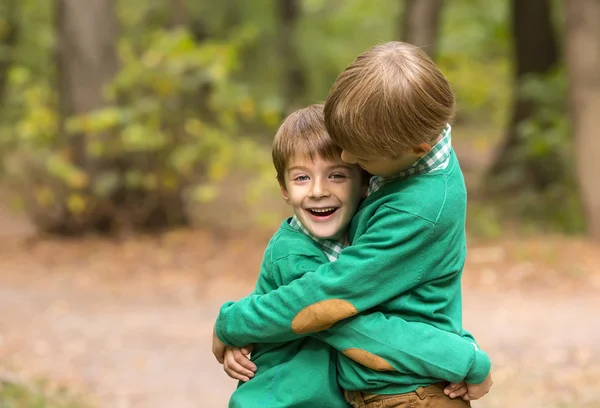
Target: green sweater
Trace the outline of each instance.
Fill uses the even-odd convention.
[[[380,360],[358,359],[372,370],[341,354],[339,366],[339,382],[345,389],[390,394],[410,392],[421,386],[442,380],[457,381],[463,378],[472,383],[482,382],[489,372],[490,362],[486,354],[470,345],[471,336],[467,334],[462,338],[461,290],[460,281],[466,253],[465,232],[466,193],[463,177],[453,152],[448,166],[443,170],[398,180],[385,184],[365,200],[351,225],[351,246],[344,249],[337,261],[308,269],[302,277],[265,295],[254,295],[222,307],[216,326],[218,336],[227,344],[240,346],[250,343],[288,341],[325,329],[343,319],[348,319],[319,334],[324,341],[332,342],[344,338],[345,344],[335,347],[344,351],[353,334],[365,333],[365,329],[356,329],[356,321],[369,316],[379,316],[398,322],[390,327],[421,323],[421,328],[396,332],[371,322],[369,332],[378,334],[371,344],[356,342],[353,346],[386,360],[395,371],[383,370]],[[402,350],[400,362],[384,354],[392,348]],[[349,319],[353,315],[367,310],[372,313]],[[449,338],[462,340],[456,343],[449,342]]]
[[[258,367],[255,377],[248,382],[239,384],[230,401],[230,408],[326,406],[330,407],[347,406],[341,393],[336,376],[336,350],[313,337],[304,337],[290,342],[256,343],[252,359]],[[406,369],[406,364],[413,365],[419,364],[419,356],[406,355],[400,345],[410,341],[423,342],[440,330],[419,322],[408,323],[396,317],[389,318],[379,311],[347,319],[348,324],[338,330],[330,330],[324,341],[342,352],[360,349],[368,350],[400,370]],[[302,277],[307,271],[311,271],[328,262],[328,258],[316,242],[300,231],[291,227],[287,219],[271,240],[265,252],[260,273],[254,294],[265,294]],[[426,358],[439,361],[452,360],[451,366],[457,366],[466,371],[470,367],[474,352],[471,339],[464,339],[454,334],[442,332],[446,338],[444,347],[432,351]],[[442,372],[438,368],[433,370],[458,381],[465,375],[452,372]],[[420,375],[431,375],[431,365],[425,363]],[[386,337],[403,339],[385,342]],[[389,336],[380,336],[382,331]]]
[[[229,408],[301,408],[315,406],[339,408],[348,407],[337,381],[336,351],[319,340],[311,337],[305,337],[287,342],[256,343],[251,358],[258,368],[253,379],[247,382],[240,382],[230,399]],[[303,233],[292,228],[286,220],[274,235],[266,248],[254,294],[266,294],[301,277],[310,268],[329,262],[327,257],[316,242]],[[295,251],[300,256],[290,256],[290,250]]]

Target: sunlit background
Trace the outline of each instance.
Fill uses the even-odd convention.
[[[210,354],[210,335],[219,304],[251,292],[268,237],[290,212],[281,199],[270,157],[270,142],[282,118],[294,109],[323,100],[336,76],[360,53],[380,42],[401,39],[424,47],[453,85],[458,105],[452,136],[469,187],[469,254],[464,276],[465,326],[492,356],[495,386],[475,407],[600,407],[600,181],[600,23],[600,2],[589,0],[251,0],[0,0],[0,333],[0,407],[222,408],[235,386]]]

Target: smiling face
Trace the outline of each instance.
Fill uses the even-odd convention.
[[[341,239],[345,232],[362,198],[366,195],[365,183],[361,170],[357,165],[352,165],[344,162],[340,159],[334,160],[326,160],[316,156],[313,161],[309,157],[299,156],[290,160],[285,173],[285,185],[281,185],[281,189],[284,200],[291,205],[294,213],[302,224],[316,237],[326,239]]]

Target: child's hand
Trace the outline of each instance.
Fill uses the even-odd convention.
[[[467,384],[463,381],[459,383],[452,383],[447,386],[444,390],[445,394],[452,398],[462,397],[467,394]]]
[[[257,369],[255,364],[250,361],[249,356],[252,350],[252,344],[241,349],[234,347],[233,348],[227,347],[225,351],[224,364],[224,369],[229,377],[245,382],[249,381],[250,379],[254,377],[254,373]]]
[[[223,364],[226,346],[218,337],[216,333],[216,327],[213,331],[212,348],[213,353],[219,363]]]
[[[463,396],[463,400],[470,400],[468,401],[476,400],[482,397],[488,393],[490,389],[493,384],[492,378],[490,373],[482,383],[478,384],[471,384],[467,383],[467,394]]]

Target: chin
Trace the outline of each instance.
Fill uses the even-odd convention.
[[[332,235],[329,231],[320,229],[316,229],[315,231],[313,228],[313,231],[311,231],[317,238],[324,239],[329,239],[330,235],[331,237]]]
[[[335,240],[340,234],[339,229],[334,229],[336,230],[321,231],[317,234],[314,234],[318,237],[322,239],[328,239]]]

